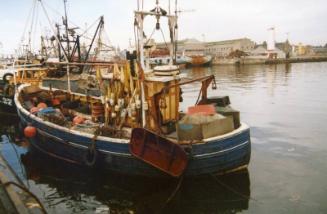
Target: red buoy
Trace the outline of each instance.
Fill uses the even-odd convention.
[[[30,113],[34,114],[38,112],[39,110],[39,108],[37,107],[33,107],[30,109]]]
[[[28,138],[32,138],[35,137],[37,131],[35,127],[31,126],[27,126],[24,130],[24,136]]]
[[[55,98],[52,100],[52,105],[55,106],[59,106],[61,103],[59,99]]]
[[[75,116],[73,120],[73,124],[76,125],[76,124],[80,124],[84,123],[85,119],[83,117],[79,116]]]
[[[38,108],[43,108],[41,109],[47,108],[47,104],[46,104],[42,102],[37,105]]]

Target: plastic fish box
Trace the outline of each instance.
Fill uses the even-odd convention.
[[[213,96],[215,97],[210,97],[205,100],[206,101],[202,100],[201,100],[199,104],[215,104],[216,106],[225,107],[231,104],[230,101],[229,96]]]
[[[177,123],[177,137],[179,141],[200,140],[217,136],[230,132],[234,130],[234,125],[232,117],[226,117],[222,115],[216,114],[212,116],[200,115],[186,115],[181,121]]]
[[[240,112],[230,107],[231,106],[221,107],[217,106],[216,108],[216,112],[225,116],[228,116],[233,118],[234,126],[235,129],[239,127],[240,125]]]

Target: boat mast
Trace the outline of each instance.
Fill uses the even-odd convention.
[[[178,63],[177,62],[177,54],[178,38],[178,23],[177,25],[178,19],[177,3],[177,0],[175,0],[175,12],[176,22],[174,28],[174,64]]]
[[[67,49],[67,56],[70,56],[70,42],[69,38],[68,25],[67,10],[66,6],[67,0],[63,0],[64,4],[65,19],[64,17],[63,23],[65,26],[66,35]]]
[[[64,56],[65,59],[67,64],[67,79],[68,85],[67,90],[70,94],[71,90],[70,77],[70,74],[69,59],[64,49],[64,48],[61,43],[60,39],[56,33],[52,25],[51,21],[45,8],[42,1],[40,0],[39,1],[40,3],[47,19],[48,21],[53,34],[54,34],[55,38],[58,43],[60,47],[59,50],[62,49]],[[59,27],[58,28],[59,30]]]
[[[158,30],[160,29],[160,25],[159,21],[160,17],[167,17],[169,22],[169,27],[171,38],[171,44],[169,48],[171,60],[173,58],[175,47],[175,28],[177,28],[177,1],[175,2],[176,6],[175,11],[176,15],[169,14],[159,6],[159,0],[156,0],[156,6],[153,10],[149,11],[143,11],[141,10],[135,11],[135,18],[136,22],[135,25],[137,26],[138,46],[138,51],[139,59],[141,66],[146,74],[147,73],[148,73],[150,69],[146,66],[145,60],[144,47],[144,20],[146,16],[154,16],[157,20],[156,29]]]
[[[54,25],[56,26],[57,32],[57,38],[55,35],[55,39],[58,38],[57,42],[58,44],[57,43],[58,47],[58,58],[60,63],[61,61],[61,57],[62,59],[61,52],[61,46],[60,37],[60,33],[59,24]]]
[[[147,63],[145,63],[144,44],[144,18],[147,16],[153,16],[157,19],[156,28],[158,30],[160,30],[160,23],[159,21],[161,17],[166,17],[168,18],[171,41],[171,44],[169,48],[171,61],[170,59],[170,65],[172,65],[174,50],[174,40],[175,38],[174,33],[174,29],[177,24],[177,16],[169,14],[163,9],[159,6],[159,0],[156,0],[156,6],[153,10],[149,11],[143,11],[143,6],[141,11],[139,8],[139,1],[138,4],[138,9],[135,13],[135,26],[137,27],[138,45],[138,51],[139,59],[141,67],[145,74],[151,72],[150,68],[147,67]],[[144,88],[144,84],[142,80],[141,83],[141,87],[142,109],[142,124],[144,128],[146,125],[146,116],[145,118],[147,108],[145,95]],[[143,0],[142,3],[143,5]],[[176,3],[177,5],[177,0]]]
[[[99,37],[100,35],[99,31],[103,28],[104,24],[104,17],[102,16],[101,15],[99,23],[96,30],[91,42],[90,46],[87,52],[87,54],[85,58],[85,62],[87,61],[92,47],[95,39],[96,39],[97,34],[99,33]]]
[[[139,11],[135,12],[135,14],[137,23],[138,33],[137,31],[138,37],[138,45],[139,59],[141,66],[145,72],[146,70],[144,60],[144,36],[143,38],[144,28],[143,24],[144,20],[144,15],[142,11]]]

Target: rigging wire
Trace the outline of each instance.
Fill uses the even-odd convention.
[[[162,29],[160,28],[161,33],[164,40],[165,45],[169,50],[168,44],[167,43]]]
[[[88,33],[89,30],[93,27],[100,21],[101,17],[100,17],[94,21],[91,25],[84,30],[80,36],[82,36]]]
[[[28,16],[25,23],[23,33],[21,37],[21,44],[25,39],[25,35],[27,28],[27,27],[29,23],[30,17],[31,19],[32,12],[34,5],[31,6],[33,7],[31,7],[29,12],[28,15]]]
[[[55,13],[60,16],[62,16],[64,15],[57,10],[52,7],[47,3],[44,1],[43,0],[43,4],[46,5],[46,8],[49,9]],[[78,27],[81,31],[82,29],[84,35],[85,31],[89,30],[90,27],[89,27],[86,29],[81,27],[74,22],[69,19],[68,22],[75,27]],[[95,22],[95,23],[99,21],[100,18],[98,18]]]
[[[89,30],[95,26],[99,21],[101,17],[100,17],[94,21],[89,27],[85,28],[80,27],[80,26],[70,20],[70,19],[67,21],[75,27],[77,27],[83,32],[80,35],[81,38],[86,38],[84,39],[92,40],[92,38],[88,37],[89,35]],[[47,3],[44,1],[43,0],[43,5],[46,5],[46,7],[55,13],[60,16],[63,16],[63,14],[62,14],[52,7]],[[104,45],[106,47],[110,47],[110,46],[101,42],[101,45]]]
[[[36,0],[34,0],[33,7],[32,15],[32,19],[29,32],[28,35],[29,33],[28,40],[28,46],[30,52],[31,50],[31,35],[33,31],[33,28],[35,20],[35,12],[36,4]]]
[[[103,31],[104,35],[106,38],[104,39],[107,39],[110,46],[111,45],[112,47],[112,43],[110,39],[109,35],[104,27]]]
[[[218,179],[217,176],[213,175],[215,174],[210,174],[213,179],[222,186],[229,190],[237,195],[238,195],[243,198],[248,200],[252,200],[256,202],[258,202],[258,200],[250,196],[245,195],[242,193],[241,193],[225,183]]]
[[[37,23],[39,19],[39,4],[36,4],[36,16],[34,25],[34,29],[32,33],[33,37],[32,42],[31,46],[32,44],[32,48],[34,51],[35,45],[36,37]]]
[[[60,45],[60,47],[63,51],[64,57],[67,62],[69,62],[68,57],[65,51],[65,50],[60,42],[59,38],[56,36],[55,31],[53,27],[52,23],[46,10],[44,6],[43,1],[39,0],[39,1],[41,5],[45,15],[49,23],[53,34],[54,34],[57,41]]]
[[[101,42],[99,43],[105,47],[109,48],[113,47],[105,43]],[[83,37],[82,35],[83,38],[88,40],[92,40],[93,39],[89,37],[84,35]],[[90,46],[89,44],[88,46]]]
[[[149,42],[153,35],[156,29],[156,28],[155,26],[149,38],[145,43],[144,46],[146,46]]]

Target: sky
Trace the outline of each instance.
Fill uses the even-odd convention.
[[[178,0],[178,10],[184,11],[179,14],[179,39],[190,38],[195,38],[201,41],[216,41],[248,37],[255,42],[260,43],[268,39],[268,28],[275,27],[276,31],[276,41],[285,41],[287,37],[292,44],[298,44],[325,45],[327,41],[327,6],[325,0],[210,0]],[[70,22],[83,28],[88,27],[102,15],[104,15],[106,32],[112,45],[122,48],[127,48],[130,40],[134,42],[134,34],[133,27],[134,17],[133,12],[137,6],[137,0],[67,0],[68,18]],[[0,0],[0,53],[13,53],[20,43],[23,33],[25,40],[28,38],[27,33],[32,28],[29,22],[25,28],[34,0]],[[31,37],[33,41],[37,41],[41,32],[51,32],[50,25],[39,3],[35,17],[38,22],[35,26]],[[63,0],[41,0],[52,22],[60,22],[60,15],[64,14],[63,5]],[[146,20],[146,34],[150,35],[155,25],[154,20]],[[152,9],[155,4],[155,0],[144,0],[144,10]],[[155,31],[153,38],[161,41],[168,38],[163,38],[161,32]],[[162,5],[167,8],[169,0],[159,0]],[[172,6],[175,0],[171,0]],[[37,43],[32,45],[37,47]]]

